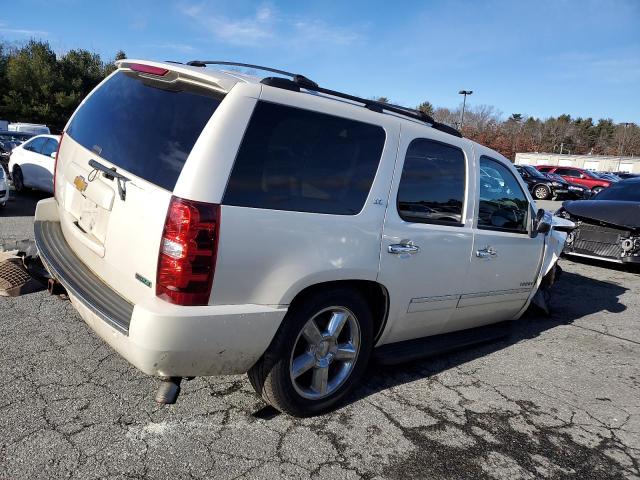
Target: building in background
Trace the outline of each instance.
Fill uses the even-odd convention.
[[[592,155],[573,155],[561,154],[539,153],[516,153],[515,160],[515,164],[522,165],[546,165],[569,166],[577,167],[595,171],[640,173],[640,157],[616,156]]]

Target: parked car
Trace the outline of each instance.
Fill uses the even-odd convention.
[[[567,195],[563,195],[568,199],[587,199],[591,197],[592,193],[590,189],[584,186],[574,183],[566,181],[564,178],[554,173],[545,173],[539,172],[549,179],[564,184],[567,191]]]
[[[55,165],[55,157],[58,147],[60,137],[56,135],[39,135],[14,148],[11,154],[8,167],[16,191],[20,192],[26,187],[53,193],[53,180]]]
[[[609,172],[591,172],[596,174],[599,178],[603,178],[604,179],[609,180],[612,182],[617,182],[621,180],[622,180],[622,178],[613,173]]]
[[[537,169],[545,173],[555,173],[561,176],[566,180],[570,182],[579,184],[589,188],[593,194],[597,194],[603,189],[608,187],[613,183],[612,181],[600,178],[595,174],[587,170],[575,167],[553,166],[536,166]]]
[[[34,135],[5,131],[0,131],[0,164],[7,174],[9,173],[8,166],[9,158],[13,149],[24,141],[33,136]]]
[[[616,175],[620,177],[620,178],[624,180],[625,179],[640,177],[640,174],[625,172],[617,172]]]
[[[538,200],[546,200],[562,196],[568,193],[568,183],[549,179],[533,167],[526,165],[516,165],[515,167],[518,172],[527,185],[534,198]]]
[[[564,251],[565,254],[599,259],[619,263],[629,263],[640,264],[640,177],[621,181],[602,191],[592,200],[576,202],[564,202],[562,207],[556,214],[575,223],[576,229],[568,236]]]
[[[4,207],[9,198],[9,189],[8,180],[4,169],[0,167],[0,207]]]
[[[19,144],[33,137],[34,134],[22,132],[4,131],[0,131],[0,139],[15,142]]]
[[[180,64],[122,60],[115,71],[87,97],[66,125],[57,158],[54,198],[38,202],[35,219],[35,239],[43,264],[64,288],[85,322],[121,355],[146,374],[163,377],[156,400],[166,403],[175,401],[181,377],[246,373],[257,393],[278,409],[293,415],[316,415],[336,405],[361,377],[372,353],[381,361],[396,362],[485,339],[493,323],[517,319],[525,311],[543,276],[552,271],[566,235],[552,227],[551,216],[539,210],[509,160],[422,113],[325,89],[300,75],[259,78],[207,68],[203,62]],[[491,169],[498,178],[486,189],[478,169]]]
[[[42,124],[22,123],[11,123],[8,127],[8,131],[28,133],[33,135],[37,135],[50,134],[50,130],[47,126]]]

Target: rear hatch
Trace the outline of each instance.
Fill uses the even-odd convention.
[[[123,297],[134,304],[154,295],[159,248],[168,207],[174,187],[194,144],[224,97],[220,89],[204,80],[156,66],[127,63],[93,91],[74,114],[63,135],[56,165],[55,195],[58,202],[63,233],[72,250],[92,271]]]

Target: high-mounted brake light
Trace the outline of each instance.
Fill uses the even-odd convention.
[[[156,286],[156,295],[169,302],[180,305],[208,305],[215,269],[220,223],[220,205],[192,201],[173,196],[169,205],[160,247]]]
[[[166,75],[169,71],[169,70],[161,68],[148,65],[140,64],[132,64],[128,66],[131,70],[139,72],[153,75],[162,76]]]
[[[54,161],[53,180],[53,195],[55,199],[56,191],[56,182],[57,168],[59,156],[60,149],[64,136],[64,130],[61,134],[56,153]]]

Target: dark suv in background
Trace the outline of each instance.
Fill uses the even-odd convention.
[[[564,195],[568,193],[568,184],[548,179],[547,177],[533,167],[526,165],[515,165],[516,169],[527,185],[529,190],[534,198],[537,200],[543,200],[552,199]]]

